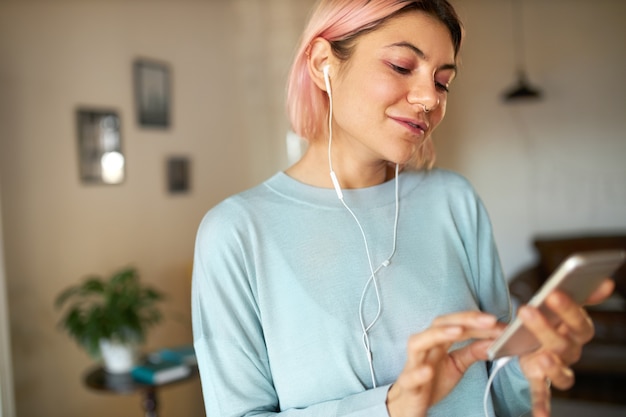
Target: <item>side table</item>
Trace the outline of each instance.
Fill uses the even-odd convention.
[[[159,384],[148,384],[139,382],[133,379],[130,373],[116,374],[107,373],[102,366],[97,366],[87,370],[84,376],[84,382],[86,386],[94,390],[117,394],[131,394],[138,392],[142,394],[142,406],[145,417],[157,417],[157,389],[163,387],[172,385],[191,380],[199,375],[196,367],[192,367],[192,372],[187,376],[167,383]]]

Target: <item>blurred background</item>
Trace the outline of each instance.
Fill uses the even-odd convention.
[[[285,82],[289,64],[313,0],[160,0],[156,1],[64,0],[0,0],[0,357],[0,402],[3,417],[139,416],[141,412],[139,395],[120,396],[88,390],[82,375],[94,362],[56,326],[60,317],[53,305],[57,293],[89,274],[108,274],[125,265],[137,266],[143,280],[167,292],[164,322],[151,331],[145,349],[191,342],[189,291],[195,231],[204,212],[227,196],[256,184],[288,165],[288,126],[284,109]],[[623,233],[626,229],[626,95],[624,45],[626,37],[626,2],[619,0],[453,0],[468,32],[461,55],[461,71],[450,92],[447,118],[435,134],[440,166],[463,173],[474,184],[490,212],[505,271],[509,278],[535,260],[532,240],[543,235],[590,233]],[[84,108],[114,111],[119,117],[119,136],[125,163],[125,180],[117,185],[85,183],[80,175],[77,111]],[[168,66],[170,117],[166,126],[144,126],[137,119],[133,63],[138,59],[156,60]],[[204,415],[198,379],[159,390],[160,417]],[[503,94],[516,85],[520,64],[543,97],[536,100],[503,101]],[[168,187],[168,168],[171,158],[187,160],[188,182],[182,190]]]

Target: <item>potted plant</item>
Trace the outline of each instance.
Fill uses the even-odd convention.
[[[66,310],[59,324],[90,356],[103,359],[105,370],[111,373],[129,372],[134,365],[136,347],[144,341],[149,328],[161,321],[162,315],[156,304],[163,299],[163,294],[157,290],[141,283],[137,269],[130,267],[117,271],[107,279],[96,276],[89,276],[82,283],[71,286],[60,293],[55,301],[56,308]]]

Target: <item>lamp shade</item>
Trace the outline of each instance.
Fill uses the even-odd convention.
[[[531,86],[528,82],[524,72],[520,72],[518,78],[517,83],[515,86],[504,92],[503,96],[504,102],[509,102],[525,100],[536,100],[542,98],[542,92],[539,90]]]

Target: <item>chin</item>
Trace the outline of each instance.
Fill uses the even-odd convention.
[[[394,164],[398,164],[403,166],[409,163],[413,159],[415,155],[417,150],[417,146],[413,146],[410,150],[404,150],[394,155],[390,155],[391,159],[388,159],[389,163]]]

